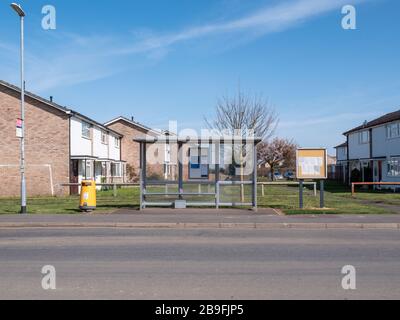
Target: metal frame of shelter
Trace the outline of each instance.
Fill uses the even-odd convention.
[[[176,201],[184,201],[184,196],[215,196],[215,201],[211,202],[203,201],[186,201],[185,206],[190,207],[214,207],[218,209],[221,207],[250,207],[256,211],[258,206],[257,201],[257,171],[258,167],[257,150],[257,146],[263,139],[251,137],[247,138],[234,137],[230,138],[225,137],[204,139],[205,138],[189,138],[191,137],[182,138],[175,136],[161,136],[157,137],[145,137],[132,139],[136,142],[140,144],[140,211],[149,207],[173,207]],[[253,169],[251,181],[220,181],[220,146],[225,144],[246,146],[251,144],[253,155]],[[184,181],[183,147],[188,144],[193,144],[215,146],[215,181]],[[178,155],[178,181],[151,181],[147,179],[147,146],[156,144],[175,144],[179,147],[177,149]],[[222,186],[241,186],[248,185],[252,186],[252,199],[251,203],[235,202],[229,203],[220,201],[220,191]],[[211,185],[215,184],[215,193],[211,192],[194,192],[188,193],[184,191],[184,184],[207,185]],[[150,186],[162,186],[167,187],[170,185],[178,185],[178,192],[151,193],[146,190]],[[170,201],[151,202],[147,199],[151,196],[176,196],[176,200]]]

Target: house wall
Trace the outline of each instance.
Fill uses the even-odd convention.
[[[91,156],[92,154],[92,143],[91,139],[89,139],[82,137],[82,121],[76,117],[72,117],[71,120],[71,125],[70,129],[71,135],[71,155],[74,156]]]
[[[87,156],[96,157],[102,159],[109,159],[117,161],[121,160],[120,152],[120,148],[115,146],[115,139],[120,139],[116,135],[108,134],[107,144],[102,143],[101,136],[103,130],[99,127],[93,126],[91,130],[91,138],[89,139],[82,136],[82,125],[85,121],[80,119],[76,117],[71,117],[71,156]]]
[[[103,159],[108,159],[109,157],[109,146],[110,142],[105,143],[103,143],[101,139],[102,135],[102,131],[101,129],[97,127],[93,127],[92,131],[93,137],[93,156]],[[108,136],[106,140],[110,141],[109,136]]]
[[[340,147],[336,149],[337,162],[338,161],[347,161],[347,147]]]
[[[386,129],[386,125],[380,126],[373,129],[372,139],[373,147],[373,157],[381,157],[400,156],[400,138],[396,138],[390,139],[387,138]]]
[[[120,138],[110,134],[109,139],[110,143],[109,144],[109,158],[113,160],[120,161],[121,159],[121,140],[119,146],[120,147],[117,147],[116,142],[116,140],[120,140]]]
[[[64,113],[33,99],[26,97],[25,109],[26,113],[26,136],[25,140],[27,192],[29,196],[37,196],[52,195],[52,189],[55,195],[67,195],[69,190],[58,185],[69,182],[69,116]],[[19,171],[20,157],[20,139],[16,138],[16,119],[20,117],[20,94],[12,90],[0,85],[0,132],[1,136],[0,143],[0,197],[12,197],[20,195],[20,175]]]
[[[349,158],[354,160],[359,159],[366,159],[370,158],[370,145],[369,143],[365,144],[360,144],[359,139],[359,133],[357,132],[349,135],[348,139],[349,149]]]

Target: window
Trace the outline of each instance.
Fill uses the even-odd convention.
[[[362,144],[366,144],[370,142],[370,132],[367,130],[360,132],[359,135],[359,143]]]
[[[82,122],[82,137],[89,139],[91,139],[91,126],[90,124],[86,122]]]
[[[398,123],[393,123],[395,124],[390,124],[386,126],[387,138],[390,139],[396,138],[400,137],[400,124]]]
[[[391,159],[388,163],[388,176],[393,177],[400,177],[400,158],[391,158]]]
[[[120,148],[120,139],[116,137],[115,138],[115,146],[116,148]]]
[[[92,167],[93,169],[92,161],[90,160],[83,160],[81,161],[82,169],[82,178],[85,179],[91,179],[93,178],[93,174]]]
[[[120,163],[112,163],[111,166],[111,173],[113,177],[122,177],[122,164]]]
[[[101,142],[104,144],[108,144],[108,136],[106,132],[102,131],[101,134]]]
[[[172,173],[172,166],[169,164],[165,163],[164,166],[164,173],[165,179],[168,179],[169,175],[170,177]]]
[[[168,144],[166,144],[165,147],[165,163],[170,163],[171,161],[171,146]]]

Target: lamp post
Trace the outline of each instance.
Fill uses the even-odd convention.
[[[15,3],[12,3],[11,6],[13,10],[17,13],[20,18],[21,30],[21,50],[20,55],[21,71],[21,110],[22,130],[20,148],[20,158],[21,188],[21,214],[27,214],[26,193],[26,189],[25,166],[25,91],[24,68],[24,21],[25,13],[21,7],[21,6]]]

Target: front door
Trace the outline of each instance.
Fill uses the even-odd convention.
[[[79,160],[71,160],[70,167],[70,183],[79,183]],[[79,187],[77,186],[74,186],[70,187],[70,194],[73,195],[78,195],[79,193]]]
[[[378,182],[382,182],[383,178],[382,169],[383,166],[383,162],[382,161],[378,161]]]

